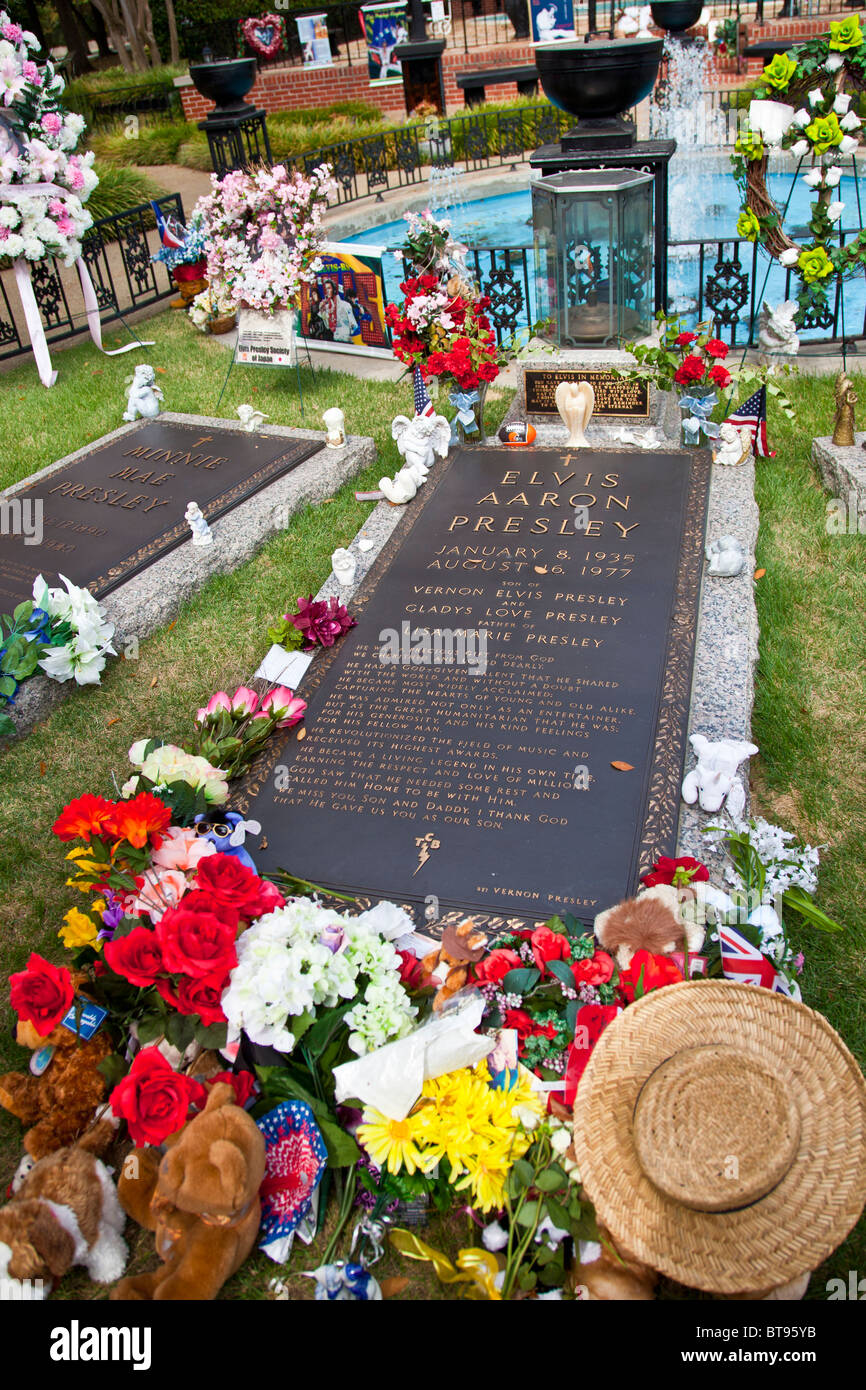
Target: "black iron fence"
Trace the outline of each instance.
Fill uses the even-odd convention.
[[[152,244],[147,237],[155,222],[149,203],[97,221],[83,238],[83,258],[91,277],[103,325],[165,299],[175,291],[174,282],[162,263],[150,260],[157,243]],[[31,279],[49,345],[67,339],[87,328],[77,269],[61,269],[55,261],[47,259],[32,264]],[[0,361],[31,350],[10,270],[0,274]],[[183,222],[184,212],[180,194],[170,194],[158,200],[164,212]]]

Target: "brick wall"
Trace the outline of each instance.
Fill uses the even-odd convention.
[[[402,83],[380,87],[370,86],[366,65],[339,63],[327,68],[305,70],[300,67],[269,67],[259,72],[247,99],[270,112],[302,107],[319,107],[350,99],[362,99],[377,105],[387,114],[406,115]],[[464,96],[455,81],[457,74],[487,68],[527,65],[533,61],[533,50],[528,42],[519,41],[509,44],[499,44],[467,53],[459,50],[444,52],[443,57],[443,78],[447,110],[452,113],[464,107]],[[202,120],[213,108],[213,103],[207,100],[191,85],[181,85],[180,90],[185,116],[190,120]],[[516,84],[508,83],[489,89],[490,98],[507,99],[517,96]],[[177,79],[178,86],[189,79]]]

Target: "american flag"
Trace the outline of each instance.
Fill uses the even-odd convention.
[[[435,413],[433,404],[419,367],[416,365],[413,370],[414,405],[415,415],[431,416]]]
[[[767,437],[767,428],[766,387],[762,386],[745,401],[740,408],[728,417],[723,423],[738,426],[749,426],[752,436],[754,454],[764,457],[774,457],[776,452],[769,448]]]
[[[166,220],[158,203],[152,200],[151,204],[156,219],[157,229],[163,246],[170,249],[179,249],[184,246],[185,229],[173,219]]]

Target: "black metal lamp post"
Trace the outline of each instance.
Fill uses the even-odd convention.
[[[442,56],[445,46],[445,40],[428,40],[422,0],[409,0],[410,25],[408,42],[395,46],[394,55],[401,63],[406,109],[409,114],[422,102],[433,104],[441,116],[445,114],[444,86],[442,71]]]

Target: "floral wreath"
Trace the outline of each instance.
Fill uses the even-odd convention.
[[[853,155],[859,146],[862,121],[851,105],[866,89],[866,41],[858,15],[831,23],[829,33],[774,57],[763,73],[748,111],[748,125],[738,136],[732,161],[743,201],[736,234],[765,247],[786,269],[794,269],[800,278],[798,323],[826,311],[828,282],[833,275],[848,279],[861,272],[866,261],[866,232],[862,231],[844,247],[831,242],[845,204],[832,198],[843,173],[837,162],[839,155]],[[809,224],[811,242],[801,247],[784,231],[783,217],[765,185],[770,150],[787,149],[801,161],[811,154],[811,169],[803,178],[817,194]]]

